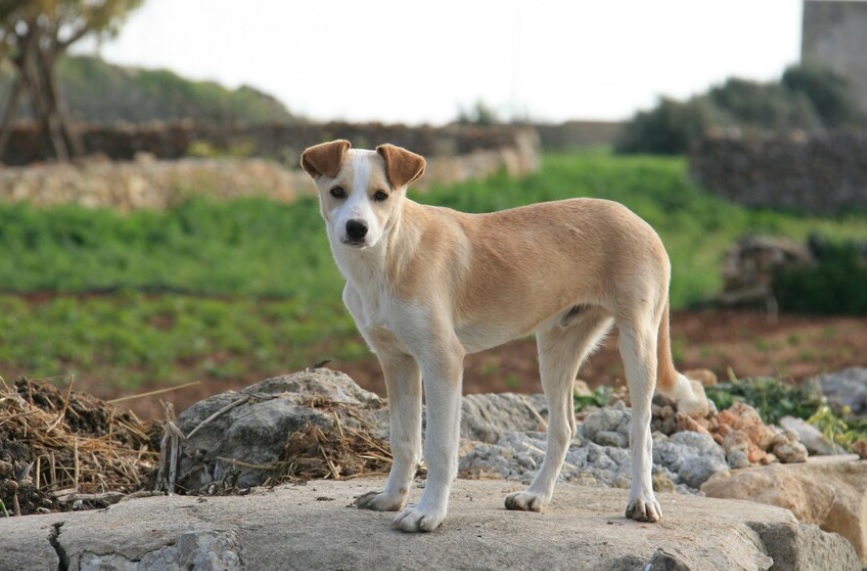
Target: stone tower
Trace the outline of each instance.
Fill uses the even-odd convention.
[[[867,0],[803,0],[803,10],[801,63],[819,65],[833,69],[845,76],[851,83],[863,108],[867,110]]]

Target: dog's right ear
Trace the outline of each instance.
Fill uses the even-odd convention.
[[[301,159],[301,164],[305,171],[312,177],[316,179],[323,175],[333,178],[336,177],[339,172],[343,157],[346,152],[351,146],[349,141],[342,139],[316,145],[308,148],[303,153]]]

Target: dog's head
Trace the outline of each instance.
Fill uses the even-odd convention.
[[[338,140],[310,147],[303,152],[301,162],[302,166],[318,185],[322,215],[326,221],[332,241],[349,246],[362,248],[376,245],[404,199],[407,185],[422,176],[426,163],[422,157],[400,147],[388,144],[377,147],[375,151],[354,150],[347,140]]]

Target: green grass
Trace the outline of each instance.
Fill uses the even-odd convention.
[[[343,283],[331,258],[316,199],[304,198],[289,206],[252,198],[221,202],[196,197],[166,212],[138,211],[126,215],[68,205],[38,210],[27,205],[0,204],[0,305],[0,375],[24,372],[35,378],[73,373],[109,384],[132,388],[142,383],[174,383],[203,378],[236,378],[277,373],[312,364],[322,358],[354,359],[368,354],[339,299]],[[619,200],[650,222],[661,234],[673,261],[672,307],[681,308],[706,299],[718,291],[721,256],[737,237],[747,233],[767,233],[803,239],[813,231],[835,238],[867,235],[867,214],[833,219],[748,210],[707,195],[688,180],[685,161],[677,158],[613,157],[604,153],[546,155],[541,172],[515,180],[501,173],[486,180],[434,188],[416,200],[474,212],[489,211],[538,201],[587,196]],[[84,292],[115,292],[112,296],[69,295],[33,303],[14,294],[44,291],[77,294]]]

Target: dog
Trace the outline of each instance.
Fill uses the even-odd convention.
[[[658,522],[662,512],[652,490],[651,400],[655,389],[677,400],[679,409],[695,416],[707,413],[708,404],[700,385],[674,370],[669,335],[669,301],[670,262],[660,238],[651,226],[618,202],[585,198],[542,203],[488,214],[471,214],[417,203],[406,196],[407,186],[424,174],[425,158],[400,147],[384,143],[373,151],[353,149],[347,140],[338,140],[306,148],[300,162],[317,186],[333,258],[346,281],[343,298],[362,335],[381,363],[390,408],[390,443],[394,461],[383,490],[364,494],[356,500],[357,507],[380,511],[399,511],[392,526],[406,532],[433,531],[445,520],[451,484],[457,476],[463,357],[535,332],[542,384],[549,406],[547,448],[541,468],[527,489],[506,496],[506,509],[540,511],[549,501],[575,429],[572,389],[580,365],[615,323],[619,330],[619,344],[632,405],[631,446],[632,482],[625,516],[639,521]],[[427,406],[424,451],[428,479],[418,504],[404,507],[420,459],[422,423],[422,388]]]

